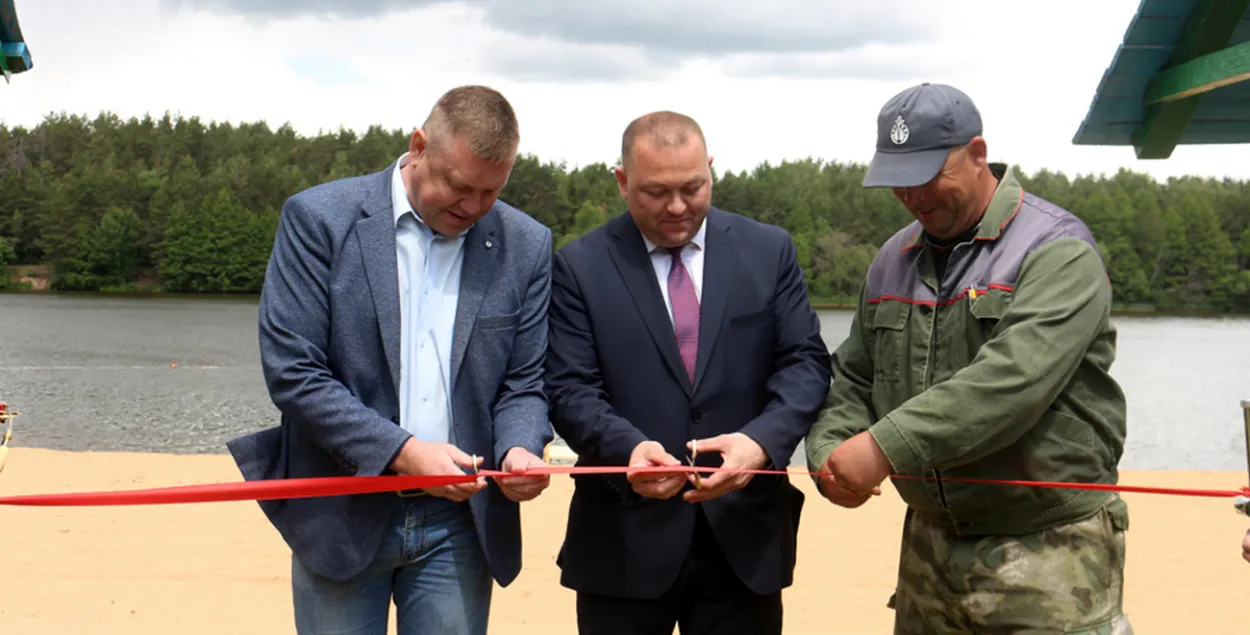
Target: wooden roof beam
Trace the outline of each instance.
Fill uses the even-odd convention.
[[[1171,102],[1206,93],[1221,87],[1250,80],[1250,41],[1209,54],[1170,68],[1158,74],[1147,89],[1145,100],[1147,104]]]
[[[1185,29],[1167,68],[1160,73],[1147,91],[1147,107],[1143,123],[1134,136],[1134,148],[1139,159],[1167,159],[1179,142],[1205,92],[1201,91],[1181,96],[1180,92],[1167,94],[1175,99],[1151,101],[1148,97],[1156,91],[1167,92],[1159,80],[1171,71],[1183,68],[1187,63],[1224,50],[1250,4],[1250,0],[1200,0],[1188,18]],[[1174,81],[1184,76],[1182,72],[1172,77]],[[1189,72],[1194,73],[1198,67],[1190,67]]]

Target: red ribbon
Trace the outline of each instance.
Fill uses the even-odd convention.
[[[509,476],[653,473],[693,473],[706,474],[718,472],[780,475],[821,476],[828,473],[778,470],[753,470],[684,466],[649,467],[645,468],[611,467],[547,466],[514,473],[486,470],[474,474],[435,476],[330,477],[236,482],[133,490],[25,495],[0,497],[0,505],[21,506],[123,506],[285,499],[375,493],[436,487],[472,482],[480,477],[497,478]],[[949,481],[997,485],[1096,490],[1201,497],[1223,497],[1250,496],[1250,487],[1233,490],[1184,489],[1106,484],[943,478]],[[891,475],[892,478],[925,480],[929,477]]]

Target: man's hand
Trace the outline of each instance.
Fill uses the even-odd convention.
[[[699,453],[719,452],[722,456],[722,467],[728,470],[744,469],[749,470],[761,470],[769,459],[763,447],[751,437],[739,432],[721,435],[703,440],[696,440],[689,443],[687,447],[693,451],[697,449]],[[688,475],[691,482],[698,488],[687,492],[683,496],[686,501],[693,503],[709,500],[746,486],[752,479],[754,474],[719,471],[706,478],[697,477],[694,473]]]
[[[874,487],[869,494],[858,494],[840,485],[834,477],[823,475],[818,477],[818,490],[822,496],[838,506],[852,509],[861,506],[873,496],[878,496],[881,492],[880,487]]]
[[[1250,563],[1250,531],[1248,531],[1243,541],[1242,547],[1243,549],[1243,559]]]
[[[496,481],[504,495],[511,500],[518,503],[534,499],[550,485],[550,474],[497,477]],[[501,464],[501,470],[505,472],[523,472],[531,468],[546,467],[544,461],[527,450],[520,447],[515,447],[507,452]]]
[[[866,496],[875,491],[879,493],[879,485],[891,474],[892,466],[870,433],[866,431],[855,435],[837,447],[826,462],[823,471],[831,472],[839,487],[860,496]]]
[[[476,461],[457,447],[447,444],[422,442],[410,437],[405,443],[397,456],[390,466],[391,470],[404,475],[464,475],[466,469],[474,469],[480,466],[480,458]],[[485,488],[487,483],[483,477],[478,477],[474,482],[424,489],[428,494],[460,502]]]
[[[644,497],[659,499],[667,499],[679,492],[685,482],[684,473],[658,473],[654,472],[642,473],[628,472],[627,478],[635,492]],[[654,441],[645,441],[638,444],[632,452],[629,461],[629,468],[679,466],[682,464],[665,451],[659,443]]]

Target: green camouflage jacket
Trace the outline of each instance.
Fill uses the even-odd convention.
[[[929,246],[917,221],[885,242],[869,269],[847,339],[835,350],[833,382],[821,415],[806,439],[808,467],[818,471],[839,443],[868,429],[898,474],[926,479],[892,479],[898,492],[913,511],[965,535],[1004,535],[1028,533],[1086,517],[1111,500],[1126,527],[1126,510],[1115,495],[1100,491],[954,482],[946,479],[991,479],[1115,483],[1126,434],[1125,395],[1108,372],[1115,356],[1115,330],[1110,319],[1111,287],[1091,231],[1074,215],[1023,190],[1013,171],[995,164],[1000,183],[973,239],[957,244],[950,251],[940,285],[934,247]]]

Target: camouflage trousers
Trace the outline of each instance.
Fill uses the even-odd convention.
[[[1122,610],[1122,601],[1127,511],[1122,501],[1116,500],[1085,520],[1022,536],[960,537],[908,510],[904,526],[897,589],[889,604],[895,611],[894,635],[932,635],[960,633],[1030,635],[1132,635],[1132,629]]]

